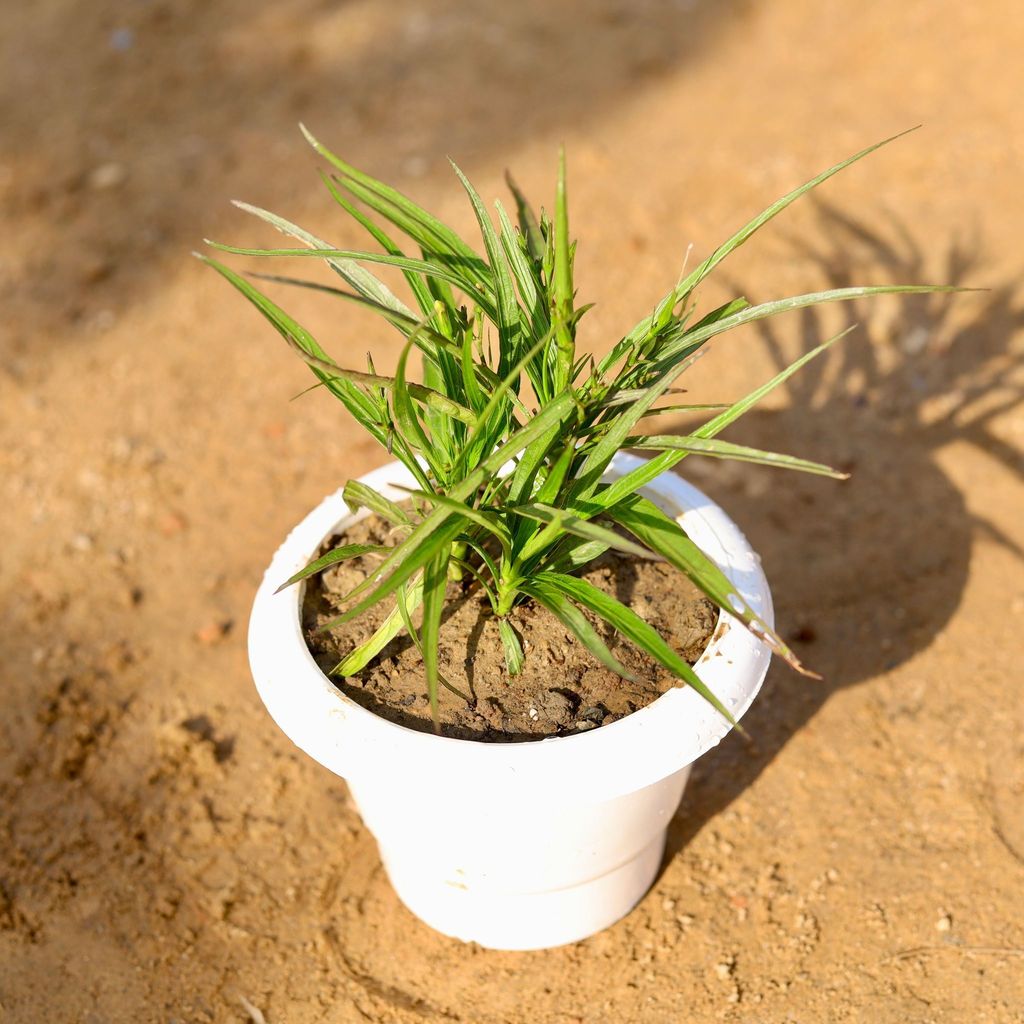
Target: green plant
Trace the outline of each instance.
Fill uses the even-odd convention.
[[[592,616],[609,624],[733,720],[685,661],[636,613],[576,575],[608,547],[640,555],[656,553],[690,578],[715,604],[736,616],[795,668],[806,673],[791,650],[737,595],[722,571],[693,544],[679,525],[638,491],[690,454],[728,458],[841,477],[826,465],[718,440],[720,432],[842,334],[824,342],[749,395],[728,406],[657,404],[709,341],[730,329],[789,310],[880,293],[950,290],[916,286],[843,287],[754,305],[739,297],[696,319],[693,292],[721,261],[794,200],[884,143],[870,147],[813,178],[759,214],[687,275],[599,361],[576,351],[576,327],[589,306],[577,306],[573,278],[575,246],[569,235],[564,154],[560,161],[553,219],[534,213],[510,178],[519,228],[499,202],[495,227],[476,191],[456,166],[456,172],[472,204],[484,243],[483,256],[412,200],[338,158],[303,129],[310,144],[337,172],[322,178],[337,204],[369,232],[382,252],[342,250],[272,213],[237,204],[303,244],[301,248],[255,249],[218,245],[214,248],[239,255],[323,259],[352,291],[288,277],[255,275],[269,281],[326,291],[379,313],[406,338],[394,376],[381,376],[368,356],[366,372],[338,366],[305,329],[243,277],[216,260],[202,257],[255,305],[364,428],[407,467],[418,483],[407,510],[354,481],[343,492],[351,508],[366,507],[393,523],[395,543],[386,547],[344,544],[319,558],[282,585],[291,585],[342,560],[374,551],[382,558],[374,573],[347,595],[348,609],[324,628],[333,628],[387,599],[393,605],[383,625],[334,670],[346,676],[358,672],[399,632],[407,629],[420,648],[436,723],[438,688],[438,634],[449,580],[469,575],[475,580],[498,618],[510,673],[520,669],[524,652],[506,616],[516,603],[532,599],[552,612],[606,667],[628,676],[590,621]],[[715,413],[688,436],[637,433],[640,421],[678,410]],[[601,480],[612,458],[623,447],[655,452],[645,464],[608,484]],[[364,265],[395,267],[403,273],[418,310],[410,308]],[[420,253],[411,258],[357,202],[411,240]],[[408,361],[413,348],[422,356],[422,384],[408,380]],[[421,605],[423,618],[416,628],[412,614]]]

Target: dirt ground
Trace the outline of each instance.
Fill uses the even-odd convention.
[[[1024,318],[1021,175],[1024,158],[1024,13],[1018,3],[690,0],[346,2],[35,0],[0,11],[0,496],[5,537],[0,552],[0,1019],[6,1022],[338,1022],[512,1024],[873,1021],[877,1024],[1024,1021],[1024,646]],[[332,211],[295,124],[300,118],[351,160],[402,186],[470,233],[471,215],[443,159],[455,156],[485,195],[499,194],[506,165],[531,195],[551,195],[557,142],[568,146],[582,300],[600,303],[584,323],[585,344],[602,351],[674,282],[688,242],[699,256],[786,189],[864,144],[920,122],[926,127],[846,173],[731,260],[704,302],[738,288],[756,300],[846,281],[956,281],[989,291],[796,316],[727,339],[689,375],[701,401],[735,397],[823,332],[855,319],[861,330],[730,437],[850,467],[847,484],[688,459],[685,473],[727,507],[763,555],[782,627],[825,681],[816,684],[774,665],[746,728],[700,762],[675,821],[663,874],[637,910],[605,933],[567,948],[522,955],[482,951],[436,936],[399,905],[341,783],[290,746],[265,714],[247,674],[244,633],[251,596],[274,547],[319,498],[382,459],[325,393],[290,404],[307,373],[222,281],[188,257],[204,236],[260,245],[268,235],[227,204],[235,196],[272,208],[345,245],[358,238]],[[292,304],[336,355],[373,348],[381,367],[397,356],[394,338],[358,311],[295,295]]]

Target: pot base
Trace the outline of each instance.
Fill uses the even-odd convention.
[[[602,876],[574,886],[549,892],[521,893],[475,889],[455,882],[438,882],[436,875],[423,876],[411,861],[399,866],[385,861],[384,865],[394,889],[407,908],[431,927],[450,937],[496,950],[523,951],[555,947],[580,941],[622,919],[644,896],[657,874],[663,858],[667,833],[665,829],[632,859]]]

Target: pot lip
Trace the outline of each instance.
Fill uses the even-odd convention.
[[[308,562],[325,537],[358,521],[369,513],[350,514],[340,489],[322,500],[292,531],[276,553],[257,592],[249,625],[249,654],[255,684],[270,714],[293,742],[330,770],[349,778],[370,774],[418,785],[428,782],[438,794],[449,784],[464,798],[468,789],[483,793],[514,780],[519,793],[537,797],[572,791],[577,802],[591,794],[600,801],[640,789],[683,768],[720,741],[731,728],[691,687],[675,687],[644,708],[605,726],[574,735],[504,743],[439,736],[390,722],[347,697],[320,669],[307,648],[300,621],[301,586],[274,593],[278,585]],[[770,625],[774,625],[771,595],[757,555],[727,514],[695,487],[669,471],[639,491],[681,520],[693,540],[721,567],[739,594]],[[770,659],[769,649],[728,613],[721,612],[710,643],[694,667],[698,675],[740,720],[760,687]],[[359,478],[391,497],[403,496],[391,484],[407,484],[411,478],[404,466],[394,461]],[[619,452],[605,477],[612,480],[646,461],[637,456]]]

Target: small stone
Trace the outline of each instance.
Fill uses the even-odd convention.
[[[233,624],[231,620],[226,619],[211,622],[206,624],[197,631],[195,635],[197,641],[204,646],[212,646],[220,642],[230,631]]]
[[[833,868],[829,868],[826,872],[826,877],[829,882],[833,883],[837,881],[839,877],[839,872]]]
[[[948,914],[943,914],[937,921],[935,926],[937,931],[945,933],[950,931],[952,927],[952,917]]]
[[[900,341],[900,346],[904,353],[908,355],[916,355],[920,353],[927,347],[929,339],[929,332],[923,325],[916,325],[907,332]]]
[[[414,155],[407,158],[403,161],[402,168],[403,172],[408,176],[417,178],[422,177],[426,174],[429,166],[427,160],[422,156],[418,155]]]
[[[126,180],[127,172],[123,164],[115,162],[109,162],[94,168],[89,174],[87,180],[89,187],[95,190],[108,190],[119,186]]]
[[[550,690],[538,696],[537,703],[548,719],[560,726],[568,725],[571,721],[573,716],[572,704],[564,694],[556,690]]]
[[[71,539],[71,545],[74,550],[84,553],[91,551],[94,545],[94,541],[92,537],[85,533],[77,533]]]
[[[188,520],[180,513],[172,511],[163,516],[158,523],[158,527],[161,533],[166,537],[170,537],[180,533],[188,528]]]
[[[722,980],[726,980],[731,977],[733,966],[731,962],[721,962],[716,964],[714,969],[717,977]]]
[[[99,310],[89,319],[88,324],[90,328],[98,332],[103,332],[108,331],[115,326],[117,320],[116,315],[112,310],[106,309]]]
[[[115,265],[112,261],[100,258],[94,258],[84,262],[80,276],[81,283],[86,286],[98,284],[107,279],[112,275],[115,269]]]
[[[109,451],[112,458],[120,462],[124,462],[129,460],[135,448],[135,443],[132,438],[122,435],[112,440],[110,444]]]
[[[112,31],[109,38],[110,48],[117,52],[125,52],[129,50],[133,47],[135,40],[135,35],[133,29],[126,27],[119,27]]]

